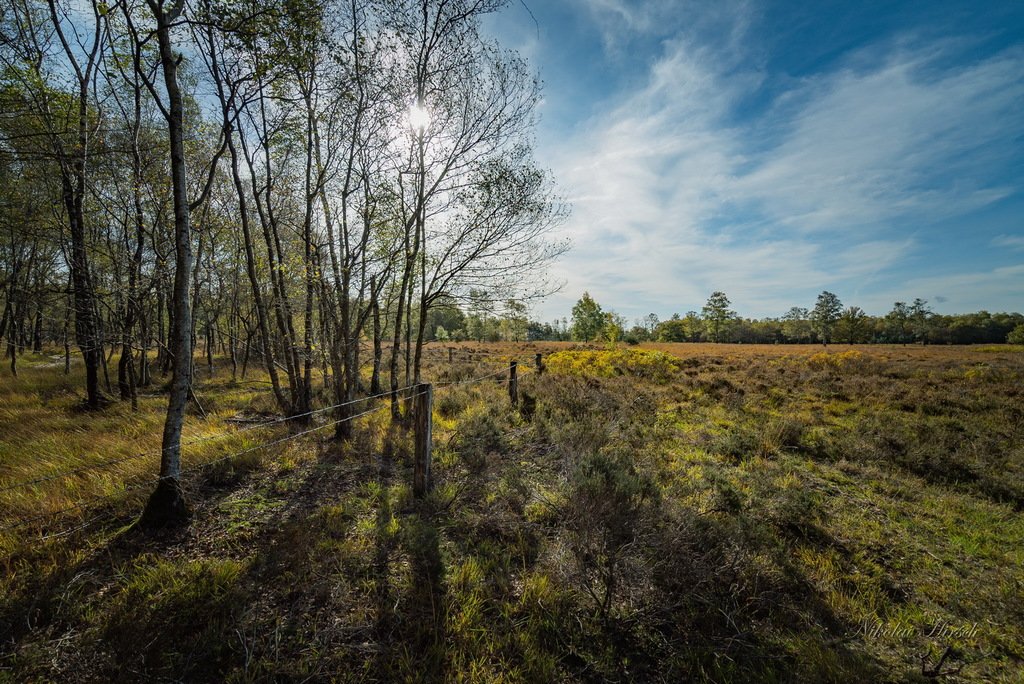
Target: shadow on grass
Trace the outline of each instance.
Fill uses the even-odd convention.
[[[387,494],[395,479],[395,465],[390,448],[386,448],[382,457],[377,481],[382,494],[376,516],[374,561],[375,615],[374,636],[378,645],[375,658],[368,665],[370,678],[386,681],[413,678],[419,681],[444,681],[447,658],[445,652],[446,604],[444,581],[445,569],[440,551],[439,532],[422,502],[406,502],[405,510],[396,510],[396,503]],[[404,575],[395,571],[404,562],[408,564]]]
[[[133,673],[128,679],[168,676],[178,679],[218,680],[233,669],[243,669],[255,655],[244,634],[246,617],[266,606],[268,592],[262,580],[297,574],[316,537],[309,532],[309,512],[334,484],[319,460],[293,474],[290,489],[276,519],[249,521],[259,531],[241,547],[225,526],[221,505],[236,495],[267,486],[269,472],[209,473],[190,483],[192,504],[199,510],[189,526],[144,532],[125,516],[109,516],[52,546],[24,546],[2,563],[8,590],[0,601],[0,663],[20,680],[57,678],[63,681],[107,681]],[[286,612],[272,623],[302,622],[302,616]],[[281,632],[274,624],[269,640],[273,641]]]
[[[75,562],[57,563],[23,583],[0,607],[1,656],[21,680],[52,679],[67,681],[139,680],[163,677],[194,681],[352,680],[357,681],[440,681],[466,674],[456,658],[471,653],[499,670],[537,655],[549,657],[559,678],[581,681],[663,681],[669,679],[813,681],[824,672],[869,682],[894,678],[881,665],[842,639],[852,626],[841,624],[809,581],[789,565],[785,582],[757,586],[755,571],[728,567],[733,543],[757,549],[758,544],[734,530],[711,525],[658,550],[659,560],[671,566],[661,586],[665,599],[660,610],[627,615],[607,623],[591,619],[566,585],[529,608],[517,608],[512,576],[520,566],[534,573],[540,538],[525,544],[519,507],[506,502],[489,507],[472,487],[473,515],[450,517],[430,499],[413,504],[399,485],[408,481],[409,469],[399,449],[385,448],[378,461],[359,453],[339,463],[337,454],[326,454],[293,475],[282,505],[240,549],[216,545],[202,527],[145,537],[133,531],[119,531]],[[469,636],[449,633],[449,611],[467,611],[458,594],[458,561],[472,557],[485,564],[481,576],[483,644],[467,646]],[[200,489],[202,508],[208,512],[249,483],[245,477],[228,485]],[[446,568],[441,540],[454,547],[452,569]],[[33,558],[21,558],[18,571],[28,572]],[[815,531],[814,546],[830,543]],[[504,487],[505,498],[514,497],[516,488]],[[358,491],[374,484],[370,497]]]

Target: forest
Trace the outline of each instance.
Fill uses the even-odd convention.
[[[313,373],[322,372],[336,404],[355,398],[363,358],[373,356],[369,392],[392,391],[394,417],[401,416],[397,390],[420,380],[427,314],[438,299],[468,297],[521,301],[546,292],[542,267],[566,247],[547,236],[565,212],[547,173],[533,164],[529,137],[540,95],[539,82],[522,59],[480,36],[479,20],[500,2],[208,2],[65,3],[7,2],[3,14],[2,85],[2,327],[12,374],[26,342],[35,350],[53,341],[82,353],[88,407],[99,410],[111,395],[128,402],[153,382],[153,368],[172,375],[159,497],[152,504],[163,515],[177,511],[178,446],[197,340],[230,356],[232,366],[258,364],[267,371],[278,410],[291,415],[309,413],[314,403]],[[362,338],[372,339],[372,351],[360,351]]]

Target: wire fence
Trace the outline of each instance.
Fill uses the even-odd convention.
[[[251,430],[262,429],[283,423],[306,418],[329,411],[379,398],[389,396],[391,392],[368,396],[276,419],[254,423],[229,432],[201,437],[181,442],[179,448],[198,444],[241,434]],[[13,483],[0,486],[0,493],[28,487],[73,476],[81,473],[151,456],[162,455],[167,449],[145,451],[79,467],[28,480]],[[411,385],[397,390],[403,392],[412,389]]]
[[[263,421],[224,433],[197,438],[181,443],[179,449],[198,444],[278,425],[378,399],[400,396],[402,400],[410,401],[427,392],[408,393],[418,385],[408,385],[393,391],[388,391],[268,421]],[[170,476],[159,476],[127,484],[123,488],[109,494],[90,497],[56,510],[14,520],[0,527],[0,533],[23,528],[45,520],[59,518],[76,511],[89,509],[108,502],[123,501],[132,493],[143,488],[155,486]],[[181,470],[180,475],[190,473],[264,449],[279,445],[389,408],[390,403],[383,403],[378,406],[275,439],[254,445],[209,461],[195,464]],[[66,470],[1,486],[0,493],[26,488],[92,471],[97,471],[123,462],[164,453],[162,449],[142,452]],[[495,379],[511,373],[507,366],[492,372],[465,380],[431,383],[440,390],[469,385]],[[100,511],[97,515],[70,528],[39,535],[40,540],[68,536],[110,516],[114,511]],[[520,377],[533,372],[533,368],[526,366],[516,374]],[[510,360],[506,358],[501,362],[510,365]]]
[[[181,442],[180,448],[240,434],[251,430],[262,429],[283,423],[307,418],[319,414],[376,399],[388,397],[396,393],[401,395],[416,386],[408,385],[397,389],[368,396],[266,421],[259,421],[247,426],[228,432],[196,438]],[[56,480],[150,456],[162,455],[165,449],[144,451],[81,466],[22,481],[0,485],[0,494],[17,489],[30,487]],[[507,372],[504,368],[469,380],[441,382],[433,383],[439,388],[471,384],[502,375]],[[48,460],[60,460],[55,457],[43,457]],[[496,360],[502,363],[509,363],[508,359]],[[528,372],[525,366],[520,375]]]

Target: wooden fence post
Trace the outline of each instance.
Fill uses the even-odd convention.
[[[542,357],[542,353],[538,352],[535,356],[536,370],[539,376],[544,372],[544,366]]]
[[[454,348],[450,347],[448,349],[448,362],[450,365],[453,361]]]
[[[413,491],[415,497],[419,498],[425,495],[432,487],[431,477],[432,427],[432,405],[433,389],[431,384],[423,383],[416,386],[416,400],[414,412],[415,424],[415,453]]]
[[[518,390],[517,367],[517,361],[510,361],[509,372],[508,388],[511,404],[514,406],[518,404]]]

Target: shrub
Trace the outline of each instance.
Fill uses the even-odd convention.
[[[877,362],[872,356],[856,350],[849,350],[840,353],[818,352],[807,359],[807,365],[814,370],[831,370],[836,372],[861,373],[869,373],[876,370]]]
[[[800,481],[787,481],[770,489],[763,506],[763,518],[784,534],[796,538],[810,538],[819,534],[816,524],[818,517],[818,507],[815,495],[799,482]]]
[[[603,621],[608,619],[618,591],[624,585],[623,576],[638,544],[639,537],[653,529],[649,522],[650,514],[659,502],[658,490],[650,477],[637,471],[627,450],[603,449],[582,459],[573,473],[568,501],[571,534],[570,545],[584,588],[593,601],[597,614]]]
[[[1024,345],[1024,323],[1018,325],[1007,335],[1007,343],[1015,345]]]
[[[728,458],[734,462],[739,462],[759,453],[760,440],[758,435],[750,429],[738,425],[725,431],[712,441],[711,448],[712,452]]]
[[[441,393],[436,400],[436,410],[441,417],[448,419],[454,418],[466,409],[470,401],[470,396],[469,392],[458,388],[452,388],[452,390],[447,392]]]
[[[456,438],[455,445],[461,458],[473,472],[481,472],[486,464],[488,456],[495,453],[501,454],[508,450],[508,445],[504,430],[491,413],[481,411],[473,413],[464,418],[460,424]]]
[[[545,363],[550,372],[588,377],[611,377],[625,375],[643,378],[662,383],[669,381],[676,375],[682,364],[678,360],[661,352],[639,349],[609,349],[603,350],[561,351],[547,356]]]
[[[804,431],[806,427],[804,422],[794,417],[788,416],[775,416],[762,419],[757,454],[763,457],[768,457],[779,454],[785,450],[796,450],[800,448]]]

